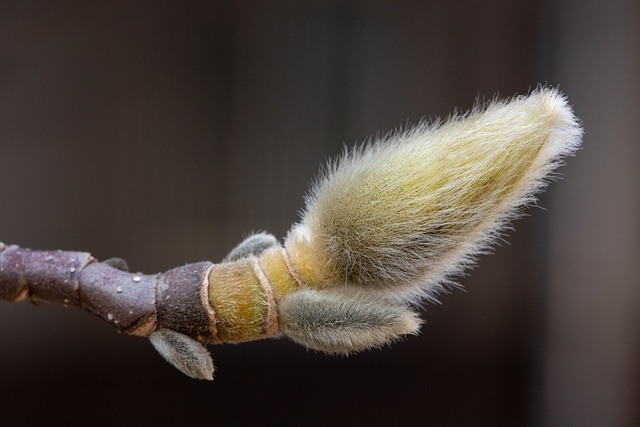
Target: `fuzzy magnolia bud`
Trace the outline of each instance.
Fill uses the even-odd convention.
[[[492,102],[471,112],[434,125],[424,124],[345,153],[338,161],[328,166],[309,194],[301,223],[290,231],[286,244],[294,265],[309,284],[322,288],[345,284],[413,300],[434,297],[453,274],[459,273],[493,242],[506,223],[518,216],[518,208],[534,201],[533,195],[545,185],[545,179],[559,164],[561,157],[572,154],[580,144],[582,131],[565,98],[556,89],[542,88],[527,96],[517,97],[507,102]]]

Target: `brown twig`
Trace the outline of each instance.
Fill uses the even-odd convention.
[[[83,308],[115,326],[122,333],[141,336],[148,336],[157,329],[166,328],[176,331],[202,342],[212,339],[207,305],[202,301],[200,290],[207,272],[212,263],[204,262],[190,264],[154,275],[135,274],[115,268],[104,262],[99,262],[88,253],[69,251],[39,251],[27,249],[14,245],[8,246],[0,243],[0,298],[9,301],[21,301],[29,298],[33,302],[48,301]]]

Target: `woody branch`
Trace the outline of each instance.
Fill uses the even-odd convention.
[[[46,251],[32,250],[13,245],[9,246],[0,242],[0,299],[8,301],[20,301],[28,299],[35,303],[46,301],[79,307],[98,316],[115,327],[120,332],[131,335],[148,336],[157,329],[168,328],[204,342],[211,338],[209,316],[201,298],[201,288],[206,272],[212,264],[208,262],[190,264],[154,275],[136,274],[116,268],[104,262],[99,262],[88,253],[62,250]]]

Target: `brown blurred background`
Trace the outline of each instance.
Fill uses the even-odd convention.
[[[218,260],[251,230],[267,230],[282,238],[297,217],[308,183],[324,160],[373,134],[471,106],[476,98],[525,93],[540,83],[560,85],[586,126],[585,147],[562,170],[565,179],[554,183],[530,216],[517,222],[507,241],[460,282],[466,288],[442,297],[443,305],[426,305],[423,333],[387,349],[339,359],[309,352],[285,339],[210,348],[219,371],[213,384],[190,380],[164,362],[145,339],[118,335],[109,325],[77,309],[0,302],[0,425],[64,424],[117,425],[198,425],[605,426],[640,426],[640,221],[640,4],[636,1],[554,0],[400,1],[7,1],[0,3],[0,240],[32,248],[85,250],[100,258],[122,256],[134,270],[152,273],[204,259]]]

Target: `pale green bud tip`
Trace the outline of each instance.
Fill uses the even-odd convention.
[[[475,255],[487,249],[507,222],[518,216],[518,208],[534,201],[533,195],[540,190],[563,156],[572,154],[580,145],[582,130],[565,98],[555,89],[541,88],[526,96],[516,97],[509,101],[495,101],[441,123],[420,125],[347,152],[336,162],[327,167],[308,197],[302,223],[293,228],[287,239],[287,246],[297,264],[307,268],[305,273],[312,286],[328,286],[345,283],[415,299],[433,296],[449,278],[471,263]]]

